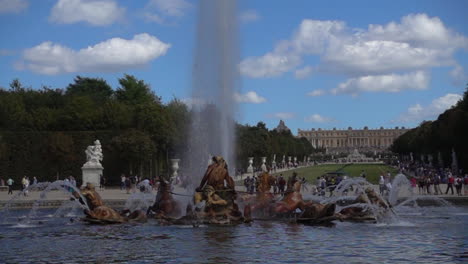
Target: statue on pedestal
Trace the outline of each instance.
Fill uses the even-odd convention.
[[[88,146],[86,150],[85,151],[87,161],[84,165],[84,166],[89,165],[101,165],[101,163],[99,163],[103,160],[103,156],[101,144],[99,140],[95,140],[93,145]]]
[[[86,157],[86,163],[82,167],[82,187],[85,187],[87,183],[91,183],[95,186],[100,186],[101,178],[103,174],[103,167],[101,163],[103,159],[102,147],[99,140],[95,140],[93,145],[88,146],[85,151]]]

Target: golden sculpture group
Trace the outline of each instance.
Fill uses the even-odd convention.
[[[275,180],[268,172],[264,172],[258,176],[258,185],[256,194],[243,193],[238,197],[234,181],[229,175],[226,162],[221,156],[215,156],[208,167],[200,184],[196,189],[193,198],[193,207],[190,203],[186,206],[185,215],[181,217],[181,204],[173,196],[170,183],[164,179],[160,179],[158,192],[154,203],[146,212],[139,210],[133,211],[125,210],[118,212],[104,204],[100,196],[94,189],[93,184],[88,184],[81,190],[81,194],[89,208],[84,210],[85,216],[84,220],[90,223],[105,224],[133,222],[146,222],[148,218],[157,219],[160,224],[183,224],[194,225],[205,224],[230,225],[250,222],[254,219],[288,219],[296,222],[310,224],[322,224],[329,223],[334,220],[364,221],[369,220],[376,220],[374,214],[361,206],[349,206],[335,214],[335,203],[324,204],[312,201],[305,201],[301,193],[301,181],[298,181],[295,174],[289,179],[286,192],[282,198],[278,199],[270,191],[271,187]],[[354,203],[365,203],[385,209],[390,209],[389,205],[369,187],[364,193],[358,196]],[[244,207],[243,214],[239,209],[238,202]],[[85,204],[76,192],[75,197],[80,199],[81,203]]]

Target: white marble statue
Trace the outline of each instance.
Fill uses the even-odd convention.
[[[266,164],[266,157],[261,157],[262,161],[262,163],[261,168],[262,172],[267,172],[268,170]]]
[[[101,163],[100,163],[103,159],[103,157],[102,148],[99,140],[95,140],[93,145],[88,146],[86,150],[85,151],[87,162],[86,161],[85,165],[101,165]]]
[[[103,166],[100,164],[103,159],[102,147],[99,140],[95,140],[93,145],[88,146],[85,151],[86,157],[87,162],[82,166],[82,187],[86,186],[87,183],[91,183],[95,186],[99,186],[100,182],[101,175],[103,175]]]

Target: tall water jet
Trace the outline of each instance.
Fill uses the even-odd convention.
[[[206,167],[206,156],[211,155],[222,155],[226,160],[231,172],[234,167],[234,155],[235,151],[234,136],[234,117],[235,109],[234,94],[238,85],[238,66],[239,56],[237,34],[236,2],[229,0],[219,0],[215,1],[201,0],[199,3],[196,42],[194,53],[192,93],[192,121],[189,142],[188,154],[186,160],[192,182],[192,186],[198,184]]]

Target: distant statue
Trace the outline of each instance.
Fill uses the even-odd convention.
[[[100,165],[103,158],[102,148],[99,140],[95,140],[93,145],[88,146],[86,150],[85,151],[87,162],[85,163],[90,165],[92,164],[96,164]]]

